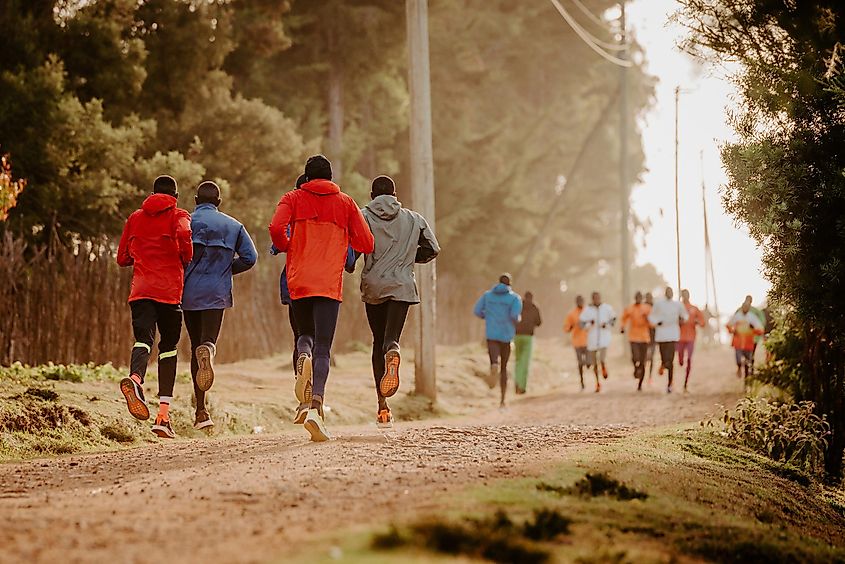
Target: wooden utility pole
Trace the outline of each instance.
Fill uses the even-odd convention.
[[[680,247],[679,208],[679,107],[680,87],[676,85],[675,92],[675,167],[674,176],[675,184],[674,188],[675,202],[675,225],[676,247],[677,275],[678,297],[682,291],[681,278]]]
[[[435,229],[435,207],[433,165],[428,26],[428,9],[427,0],[406,0],[406,8],[409,61],[410,109],[410,147],[412,203],[415,209],[427,219],[431,227]],[[415,385],[417,394],[436,400],[436,273],[434,261],[417,267],[417,282],[420,294],[419,321],[415,354]]]
[[[628,180],[628,67],[620,65],[620,149],[619,162],[621,217],[621,256],[622,300],[621,304],[627,304],[631,297],[630,223],[630,192]],[[626,46],[626,1],[622,0],[621,5],[621,46]],[[627,60],[628,52],[625,48],[620,51],[619,58]]]

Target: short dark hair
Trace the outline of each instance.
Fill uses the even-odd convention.
[[[297,179],[295,183],[295,187],[298,189],[299,188],[308,181],[306,176],[305,174],[301,174]]]
[[[330,161],[323,155],[315,155],[308,158],[305,167],[304,172],[308,180],[320,179],[331,180],[332,178],[332,170]]]
[[[372,180],[371,193],[374,198],[382,195],[395,195],[395,184],[392,178],[386,175],[381,175]]]
[[[207,203],[211,203],[217,205],[220,199],[220,190],[218,185],[211,181],[203,181],[197,188],[196,200],[198,204]]]
[[[172,177],[168,175],[161,175],[156,178],[154,182],[154,193],[169,194],[167,195],[176,196],[178,188],[176,180]]]
[[[511,281],[512,279],[510,274],[508,273],[503,273],[499,278],[499,283],[502,283],[507,285],[511,285]]]

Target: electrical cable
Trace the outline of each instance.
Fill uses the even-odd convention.
[[[579,25],[575,19],[568,13],[558,0],[550,0],[561,15],[580,38],[596,53],[608,61],[618,66],[625,67],[633,67],[632,62],[615,56],[608,53],[596,43],[597,39],[593,38],[592,35]]]

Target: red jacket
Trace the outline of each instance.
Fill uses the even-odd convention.
[[[189,212],[176,207],[177,199],[167,194],[153,194],[144,201],[141,208],[130,215],[126,223],[118,248],[117,261],[120,266],[134,266],[129,302],[148,298],[161,303],[180,304],[182,297],[185,266],[191,261],[193,253]]]
[[[370,254],[374,248],[374,239],[356,203],[350,196],[341,192],[339,186],[329,180],[315,179],[284,195],[278,205],[269,227],[272,242],[279,251],[287,253],[287,276],[291,299],[295,300],[310,297],[326,297],[342,302],[343,271],[349,246],[359,253]],[[287,235],[287,226],[291,227],[291,236]]]

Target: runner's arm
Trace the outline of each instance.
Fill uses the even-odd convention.
[[[350,244],[354,251],[364,254],[371,254],[374,250],[374,238],[372,233],[364,218],[362,213],[353,200],[350,199],[348,228],[349,234]]]
[[[177,213],[175,231],[179,254],[183,266],[187,266],[191,261],[193,257],[193,246],[191,226],[191,218],[187,211],[179,209]]]
[[[273,244],[279,252],[287,252],[290,244],[290,238],[288,232],[288,227],[292,218],[292,210],[288,196],[286,195],[280,200],[269,226],[269,232]]]
[[[476,303],[473,310],[474,315],[484,320],[486,315],[485,306],[486,298],[486,294],[483,294]]]
[[[232,268],[233,275],[247,271],[255,265],[257,260],[257,252],[254,243],[243,225],[241,226],[239,232],[236,246],[237,258],[233,259]]]
[[[126,267],[133,265],[134,260],[129,251],[129,236],[131,216],[127,220],[120,240],[116,259],[119,266]]]

